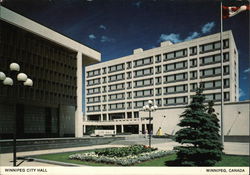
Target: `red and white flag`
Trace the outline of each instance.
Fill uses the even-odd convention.
[[[223,17],[224,19],[234,16],[243,11],[250,10],[250,5],[243,5],[238,7],[234,6],[229,7],[225,6],[222,6],[223,13]]]

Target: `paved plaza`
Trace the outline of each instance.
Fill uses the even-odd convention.
[[[55,153],[68,152],[86,150],[101,148],[114,147],[120,147],[135,144],[139,144],[148,145],[148,138],[144,138],[143,136],[137,136],[131,135],[133,136],[128,136],[123,140],[113,142],[109,144],[103,145],[97,145],[80,147],[66,148],[55,149],[43,150],[33,151],[21,152],[17,152],[17,157],[31,156],[33,155],[44,154]],[[225,142],[224,147],[224,151],[226,154],[237,155],[249,155],[249,143],[227,142]],[[179,144],[169,139],[152,138],[152,147],[156,147],[160,150],[172,150],[174,146],[176,146]],[[52,163],[41,162],[22,160],[18,160],[17,164],[19,167],[32,166],[64,166],[62,165],[56,165]],[[11,162],[13,154],[11,153],[5,153],[0,155],[0,165],[3,166],[12,166],[13,163]]]

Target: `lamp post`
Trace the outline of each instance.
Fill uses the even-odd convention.
[[[149,126],[148,130],[149,134],[149,147],[151,147],[151,131],[152,133],[151,126],[151,122],[153,118],[152,119],[151,112],[152,112],[157,110],[158,108],[158,106],[153,104],[153,103],[150,99],[148,102],[148,105],[143,106],[143,110],[146,111],[150,112],[149,113],[149,119],[148,117],[149,121]]]
[[[20,68],[19,64],[15,63],[11,63],[9,67],[12,76],[11,77],[7,77],[4,72],[0,72],[0,80],[4,82],[2,83],[6,86],[10,86],[10,87],[14,85],[14,75],[16,75],[16,78],[17,82],[23,82],[24,87],[25,86],[29,86],[29,87],[33,86],[33,81],[30,79],[28,77],[25,73],[19,73],[20,69]],[[16,166],[16,141],[17,129],[16,131],[17,123],[17,119],[18,115],[16,111],[13,127],[13,166]],[[18,85],[18,84],[19,83],[15,84]],[[17,107],[17,104],[16,105]]]

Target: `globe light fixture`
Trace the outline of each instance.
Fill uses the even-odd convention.
[[[13,85],[13,79],[9,78],[11,77],[6,77],[3,82],[4,85],[11,86]]]
[[[11,63],[9,68],[10,68],[11,71],[20,71],[20,67],[19,64],[15,63]]]
[[[148,103],[148,105],[143,106],[143,110],[146,111],[150,112],[149,113],[149,119],[148,117],[149,121],[149,126],[148,130],[149,134],[148,132],[149,136],[149,147],[151,147],[151,138],[152,134],[151,125],[151,121],[153,118],[151,116],[151,112],[155,111],[159,108],[158,107],[157,105],[154,105],[152,100],[149,100]]]
[[[0,72],[0,79],[1,81],[5,80],[6,76],[4,72]]]
[[[24,73],[19,73],[17,76],[17,80],[20,81],[21,81],[25,82],[28,78],[26,74]]]
[[[19,73],[20,69],[20,68],[19,64],[15,63],[11,63],[9,66],[9,68],[11,72],[11,76],[13,78],[8,77],[7,78],[4,72],[0,72],[0,80],[4,82],[2,83],[7,86],[13,86],[14,84],[13,77],[17,76],[16,77],[17,81],[14,81],[18,84],[15,85],[18,86],[19,86],[22,81],[24,86],[29,86],[29,87],[33,86],[33,81],[29,78],[28,77],[25,73]],[[18,115],[16,112],[16,116],[13,123],[14,124],[13,129],[13,165],[15,168],[17,160],[16,153],[16,140],[17,130],[16,128],[18,124],[17,123],[18,119]]]
[[[23,84],[25,85],[23,86],[31,86],[29,87],[33,86],[33,81],[32,80],[28,78]]]

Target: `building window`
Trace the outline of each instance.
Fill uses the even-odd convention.
[[[106,95],[104,95],[102,96],[103,102],[106,102]]]
[[[132,92],[127,92],[127,99],[131,99],[132,97]]]
[[[155,58],[155,63],[157,63],[161,62],[161,55],[156,55]]]
[[[195,46],[196,47],[191,47],[189,48],[190,54],[191,55],[196,55],[197,53],[197,47]]]
[[[146,89],[148,90],[135,91],[134,94],[134,98],[138,98],[142,97],[151,96],[153,95],[153,89]]]
[[[187,96],[183,96],[185,97],[179,97],[169,98],[165,98],[164,101],[165,101],[164,105],[166,106],[171,105],[186,104],[187,104],[188,100],[187,101]]]
[[[134,87],[136,88],[144,86],[148,86],[153,85],[153,79],[152,78],[150,79],[146,79],[142,80],[134,81]]]
[[[167,94],[176,93],[180,93],[187,92],[187,85],[185,84],[186,85],[181,85],[168,87],[164,87],[164,94],[166,95]]]
[[[155,90],[155,94],[156,96],[160,96],[162,93],[162,88],[156,88]]]
[[[147,57],[149,58],[145,58],[137,60],[134,61],[134,67],[138,67],[146,65],[151,64],[153,59],[152,57]]]
[[[102,90],[103,93],[106,92],[106,86],[104,86],[102,87],[103,91]]]
[[[165,53],[164,56],[165,57],[164,60],[176,59],[177,58],[186,57],[187,55],[187,49],[184,49],[180,50],[168,53]]]
[[[131,109],[132,107],[132,102],[127,102],[127,109]]]
[[[155,69],[155,73],[157,74],[161,73],[161,66],[156,66]]]
[[[132,63],[131,62],[127,62],[127,69],[133,68],[132,67]]]
[[[95,85],[100,84],[100,78],[96,78],[98,79],[87,80],[87,84],[88,86],[92,86]]]
[[[150,75],[153,73],[153,68],[151,67],[152,68],[143,69],[135,71],[134,70],[135,76],[133,77],[138,77]]]
[[[121,110],[125,109],[124,105],[125,107],[124,103],[116,103],[114,104],[109,104],[109,110]]]
[[[90,112],[99,112],[100,110],[101,105],[100,107],[100,105],[96,105],[94,106],[87,106],[87,111]]]
[[[191,59],[190,62],[190,68],[198,66],[197,65],[197,59],[195,58],[196,59]]]
[[[155,79],[155,83],[156,85],[161,84],[162,84],[162,78],[160,77],[156,77]]]
[[[126,99],[124,97],[125,94],[123,93],[118,93],[120,94],[115,94],[109,95],[109,101],[120,100]]]
[[[166,72],[178,70],[187,68],[187,61],[184,61],[175,63],[172,64],[168,64],[164,65],[164,72]]]
[[[219,54],[215,54],[217,55],[212,55],[200,58],[200,65],[205,65],[219,63],[221,62],[221,55]],[[223,59],[224,63],[225,61],[229,61],[229,53],[223,53]]]
[[[88,71],[87,73],[87,77],[92,77],[100,75],[100,69],[98,69],[96,70]]]
[[[106,68],[102,68],[102,73],[105,74],[106,74]]]
[[[133,78],[132,77],[132,72],[127,72],[127,79]]]
[[[164,84],[165,83],[170,82],[182,81],[187,80],[187,73],[179,73],[181,74],[177,74],[166,76],[164,76],[165,80]]]
[[[124,83],[119,83],[121,84],[109,85],[109,91],[113,91],[124,90]]]
[[[124,70],[124,62],[123,64],[113,65],[114,66],[109,66],[109,72],[114,72]]]
[[[190,79],[197,79],[197,71],[191,71],[190,74]]]
[[[106,83],[106,77],[101,78],[103,79],[103,83]]]
[[[87,102],[88,104],[93,103],[97,103],[101,101],[100,98],[100,96],[95,96],[97,97],[91,97],[87,98]]]
[[[127,89],[131,89],[132,87],[132,82],[127,82]]]
[[[215,93],[211,94],[205,94],[205,100],[206,102],[213,101],[220,101],[221,99],[221,93]],[[225,101],[229,101],[230,100],[230,96],[229,92],[224,92],[224,99]]]
[[[191,83],[190,86],[190,91],[192,91],[192,92],[197,90],[198,85],[196,84],[198,83]]]
[[[162,106],[162,99],[156,99],[155,102],[156,100],[156,104],[158,107]]]
[[[101,89],[100,87],[96,87],[98,88],[93,88],[87,89],[87,94],[90,95],[91,94],[95,94],[100,93]]]
[[[212,51],[219,50],[220,48],[220,41],[216,41],[218,42],[209,43],[209,44],[200,45],[200,53],[203,53]],[[228,40],[223,40],[224,49],[227,48],[229,48],[229,40],[227,39]]]
[[[118,74],[110,76],[109,77],[109,82],[117,81],[124,80],[124,73],[120,74]]]

